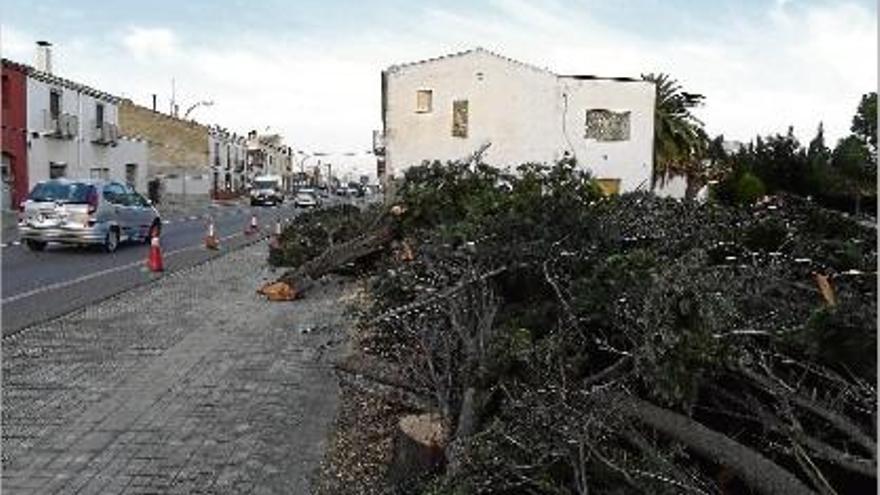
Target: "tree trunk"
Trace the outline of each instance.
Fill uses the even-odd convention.
[[[703,186],[702,180],[698,177],[691,175],[687,175],[686,180],[685,199],[691,201],[696,199],[697,195]]]
[[[447,434],[440,415],[436,414],[405,415],[398,421],[393,440],[393,457],[389,470],[389,478],[398,485],[406,485],[425,475],[440,469],[444,463],[444,447],[447,440]]]
[[[464,442],[475,433],[477,426],[478,397],[477,390],[473,387],[468,387],[465,391],[462,400],[455,431],[454,439],[446,449],[446,457],[448,461],[448,473],[454,477],[459,473],[465,461],[462,457]]]
[[[785,494],[806,495],[815,494],[799,478],[756,451],[720,433],[708,428],[688,417],[631,396],[620,396],[621,412],[682,443],[692,450],[712,461],[729,468],[752,489],[759,493],[768,495]]]
[[[352,262],[381,250],[393,238],[393,231],[389,228],[384,228],[380,231],[362,236],[345,243],[333,246],[325,251],[320,255],[308,261],[295,270],[285,272],[278,281],[286,283],[295,289],[298,294],[301,294],[311,286],[311,281],[329,273],[348,263]]]

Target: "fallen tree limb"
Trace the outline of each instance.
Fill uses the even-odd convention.
[[[337,369],[337,377],[340,384],[346,384],[362,393],[374,396],[380,398],[384,401],[415,411],[426,411],[431,412],[435,410],[431,401],[417,394],[399,387],[395,384],[388,384],[372,376],[349,372],[345,370]]]
[[[681,443],[697,453],[719,464],[729,467],[740,479],[757,492],[768,495],[783,494],[815,494],[799,478],[756,451],[738,442],[723,434],[710,429],[688,417],[632,396],[621,396],[616,398],[621,406],[621,412]]]
[[[770,379],[744,368],[739,370],[741,374],[755,383],[774,394],[788,400],[806,410],[825,420],[839,431],[845,434],[869,453],[876,458],[876,442],[857,425],[844,416],[821,405],[816,402],[802,396],[796,392],[787,390]]]
[[[371,381],[392,387],[398,388],[411,393],[419,394],[420,392],[414,387],[410,381],[405,380],[399,367],[384,360],[378,359],[363,354],[359,354],[348,357],[334,364],[334,369],[339,372],[355,375],[359,375]]]
[[[366,324],[371,325],[390,319],[395,316],[409,312],[422,307],[438,300],[447,298],[471,284],[483,281],[498,275],[506,271],[508,267],[500,267],[479,276],[465,280],[453,286],[446,289],[419,299],[411,303],[403,305],[388,311],[371,320]]]
[[[364,235],[350,241],[332,246],[320,255],[306,262],[296,269],[284,273],[278,280],[287,284],[294,289],[299,296],[312,287],[315,280],[345,265],[382,250],[393,237],[393,230],[389,227],[385,227],[374,233]]]

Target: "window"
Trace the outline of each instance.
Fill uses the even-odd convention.
[[[616,112],[604,109],[592,109],[586,111],[586,127],[585,138],[600,141],[626,141],[630,139],[630,111]]]
[[[126,196],[126,201],[129,206],[142,207],[147,207],[151,205],[141,194],[137,193],[132,185],[126,185],[124,188]]]
[[[432,110],[432,90],[417,90],[416,107],[416,113],[430,113]]]
[[[136,184],[137,178],[137,164],[133,163],[129,163],[125,165],[125,169],[126,183],[133,186]]]
[[[96,103],[96,117],[95,121],[96,123],[96,128],[103,128],[104,122],[104,105],[100,103]]]
[[[596,180],[599,187],[604,195],[607,196],[619,194],[620,188],[621,179],[611,178],[601,178]]]
[[[90,178],[95,179],[103,179],[105,180],[109,178],[109,169],[105,167],[96,167],[90,169]]]
[[[50,97],[49,106],[50,114],[52,119],[58,119],[60,115],[61,111],[61,91],[53,89],[50,92]]]
[[[128,195],[125,189],[122,185],[116,183],[112,183],[104,186],[103,193],[104,199],[114,204],[126,204],[127,202]]]
[[[36,185],[29,195],[28,198],[38,202],[63,201],[71,203],[84,203],[88,202],[89,197],[94,191],[94,186],[80,182],[65,183],[61,182],[41,182]]]
[[[50,162],[49,167],[49,178],[53,179],[66,177],[66,163]]]
[[[468,100],[458,100],[453,102],[453,112],[452,135],[454,137],[466,138],[468,134]]]

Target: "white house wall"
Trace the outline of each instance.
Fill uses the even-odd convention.
[[[652,170],[654,123],[653,114],[655,91],[653,84],[640,81],[619,81],[603,79],[581,80],[570,78],[560,78],[560,114],[565,117],[568,142],[561,144],[566,147],[570,141],[579,164],[589,169],[596,178],[621,179],[620,191],[631,191],[637,189],[649,190]],[[585,138],[587,110],[603,109],[618,112],[630,112],[630,135],[627,141],[600,141]]]
[[[387,173],[400,178],[409,167],[427,160],[445,161],[466,158],[485,143],[492,142],[482,157],[486,163],[500,167],[514,167],[527,162],[552,163],[560,159],[565,151],[573,151],[580,165],[590,169],[597,178],[620,179],[622,192],[642,186],[649,189],[653,155],[653,120],[654,86],[644,82],[560,77],[548,71],[509,60],[481,50],[417,64],[392,67],[386,72],[385,107],[385,161]],[[604,109],[630,112],[630,140],[618,142],[598,142],[584,137],[587,109]],[[454,100],[468,100],[468,134],[466,138],[452,137],[452,108]],[[432,112],[416,113],[417,90],[432,90]]]
[[[392,69],[387,76],[386,124],[385,131],[388,172],[400,177],[407,167],[420,164],[424,160],[453,160],[466,157],[491,140],[491,145],[483,155],[485,162],[498,166],[516,166],[525,162],[543,162],[553,160],[556,150],[544,143],[545,138],[561,131],[559,121],[553,118],[555,106],[555,76],[529,67],[513,64],[488,54],[478,52],[470,55]],[[452,137],[452,109],[454,100],[468,100],[468,134],[466,138]],[[416,113],[417,90],[432,90],[432,111],[427,113]]]
[[[116,103],[102,100],[62,85],[55,85],[28,76],[27,87],[29,143],[28,160],[29,189],[38,182],[50,178],[50,163],[66,163],[66,178],[91,178],[94,169],[106,169],[109,178],[122,181],[126,180],[126,164],[136,164],[136,175],[135,188],[143,192],[146,186],[147,143],[139,140],[120,138],[115,146],[93,143],[97,102],[104,104],[104,123],[118,125],[118,115]],[[60,138],[45,136],[44,110],[49,111],[50,92],[53,88],[61,92],[61,113],[77,116],[78,122],[77,136],[69,138]]]

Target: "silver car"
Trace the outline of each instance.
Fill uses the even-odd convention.
[[[142,196],[130,186],[117,181],[53,179],[37,183],[22,206],[18,226],[21,239],[31,250],[42,251],[49,242],[85,245],[101,245],[108,252],[114,252],[122,241],[149,242],[152,236],[158,236],[162,225],[158,211]]]
[[[300,191],[296,195],[294,199],[294,203],[295,207],[308,208],[318,207],[318,201],[314,195],[309,193]]]

